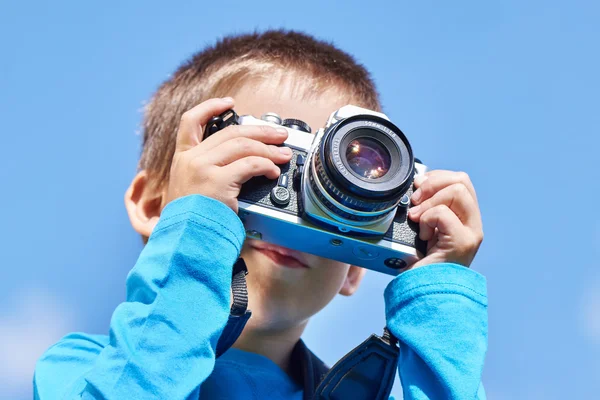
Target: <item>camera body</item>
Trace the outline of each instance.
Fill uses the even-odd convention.
[[[280,166],[282,175],[276,180],[260,177],[253,178],[243,185],[238,200],[240,218],[245,226],[247,237],[266,241],[277,245],[393,275],[413,263],[425,254],[426,244],[418,238],[418,225],[407,218],[414,177],[426,172],[426,166],[415,160],[409,143],[403,133],[384,114],[351,105],[347,105],[332,113],[323,128],[312,134],[309,126],[301,120],[291,119],[282,120],[275,113],[267,113],[259,119],[252,116],[238,116],[232,109],[214,118],[206,126],[205,135],[210,135],[230,125],[269,125],[287,128],[289,136],[283,145],[292,149],[293,155],[289,163]]]

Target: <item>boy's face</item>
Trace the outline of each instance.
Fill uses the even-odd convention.
[[[365,272],[364,269],[313,255],[294,251],[256,240],[247,239],[241,254],[248,266],[249,308],[253,313],[252,324],[263,329],[283,329],[304,323],[332,300],[338,292],[348,296],[355,291]],[[280,84],[265,81],[257,84],[244,86],[234,95],[236,112],[240,115],[249,114],[258,117],[267,112],[275,112],[283,118],[296,118],[307,122],[314,132],[323,126],[332,112],[349,103],[349,97],[337,90],[324,93],[315,99],[305,100],[291,94],[298,91]]]
[[[364,274],[364,269],[304,253],[297,252],[254,240],[247,240],[242,249],[242,255],[248,267],[249,308],[254,313],[249,322],[255,329],[268,331],[297,328],[301,331],[309,318],[325,306],[338,293],[350,295],[356,290]],[[309,99],[302,99],[303,88],[310,87],[306,79],[299,78],[294,80],[301,85],[292,85],[293,79],[285,79],[281,82],[266,80],[253,84],[247,84],[231,96],[235,98],[235,111],[241,115],[249,114],[258,117],[267,112],[275,112],[283,118],[296,118],[307,122],[315,131],[322,127],[331,113],[337,109],[352,102],[349,96],[336,88]],[[141,170],[134,179],[125,196],[125,202],[132,225],[141,235],[148,237],[156,225],[166,198],[163,189],[150,186],[146,172]]]

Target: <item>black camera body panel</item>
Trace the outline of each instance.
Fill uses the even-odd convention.
[[[293,154],[292,158],[289,163],[279,165],[281,172],[279,179],[275,180],[269,179],[263,176],[259,177],[255,177],[246,182],[242,187],[238,200],[253,204],[260,204],[271,209],[299,216],[301,215],[301,199],[298,181],[294,182],[294,173],[298,174],[297,157],[299,155],[306,157],[307,153],[292,148]],[[277,186],[282,187],[288,190],[290,194],[290,199],[288,205],[283,205],[272,202],[271,193]],[[287,181],[283,187],[282,185],[283,180]]]

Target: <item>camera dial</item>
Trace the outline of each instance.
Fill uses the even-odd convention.
[[[297,130],[308,133],[311,133],[311,127],[305,122],[301,120],[297,119],[285,119],[282,124],[285,127]]]
[[[261,120],[279,125],[281,125],[282,121],[281,117],[277,114],[272,112],[267,112],[269,113],[266,113],[261,116]]]

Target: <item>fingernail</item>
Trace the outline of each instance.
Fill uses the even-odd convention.
[[[232,97],[224,97],[226,98],[222,98],[221,100],[226,103],[230,103],[230,105],[234,101]]]
[[[280,152],[283,154],[288,156],[292,154],[292,150],[288,147],[279,147]]]
[[[286,134],[288,133],[286,129],[284,128],[279,127],[281,128],[276,128],[276,131],[280,134]]]
[[[409,214],[412,216],[416,215],[417,214],[418,214],[420,207],[421,206],[415,206],[409,209]]]
[[[421,189],[418,189],[412,194],[411,199],[414,202],[418,202],[420,199],[422,195],[422,193]]]

